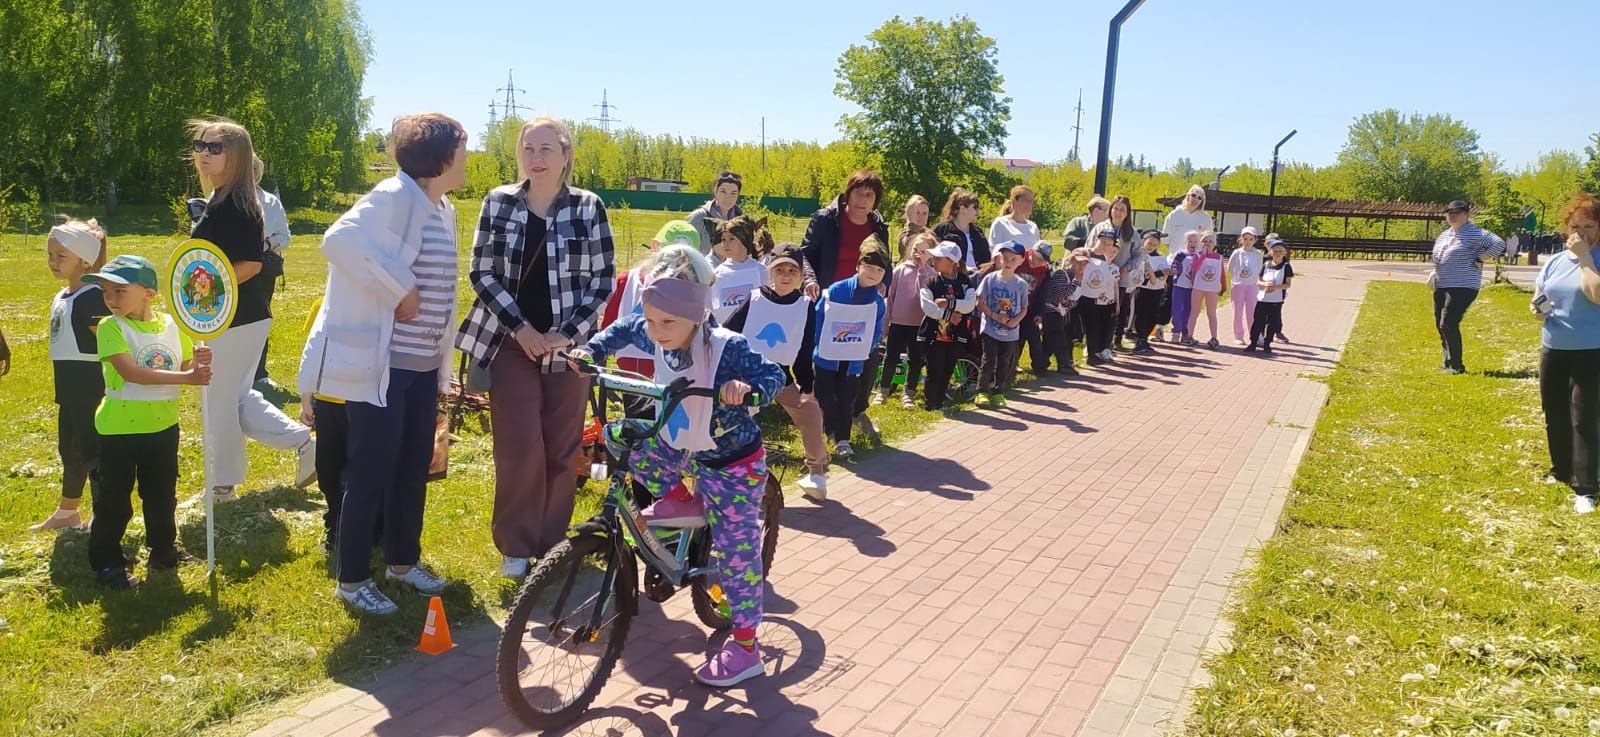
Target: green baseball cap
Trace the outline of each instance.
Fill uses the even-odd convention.
[[[82,276],[83,281],[93,283],[101,282],[114,284],[137,285],[154,290],[158,290],[158,279],[155,267],[148,259],[135,255],[120,255],[107,262],[99,272]]]
[[[691,224],[684,220],[675,220],[665,223],[653,239],[661,246],[677,244],[686,245],[698,250],[701,246],[700,232]]]

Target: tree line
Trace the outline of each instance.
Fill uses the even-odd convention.
[[[139,0],[6,0],[0,23],[0,146],[0,200],[103,202],[110,213],[119,201],[163,202],[194,187],[183,123],[187,118],[221,114],[247,126],[267,167],[269,184],[293,204],[305,204],[362,186],[365,164],[361,140],[370,105],[361,95],[362,80],[372,47],[354,0]]]

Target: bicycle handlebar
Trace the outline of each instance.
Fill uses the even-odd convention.
[[[662,403],[656,419],[648,425],[648,430],[641,437],[651,437],[657,435],[685,398],[695,397],[718,398],[721,392],[717,389],[708,387],[693,387],[688,377],[680,377],[665,385],[650,380],[638,375],[597,364],[588,359],[578,359],[565,350],[558,350],[555,356],[576,366],[579,372],[589,376],[602,389],[653,399]],[[752,388],[738,405],[748,407],[759,407],[762,402],[762,395]]]

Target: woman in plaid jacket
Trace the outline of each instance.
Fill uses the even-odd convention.
[[[503,556],[502,574],[518,579],[526,573],[530,557],[540,556],[565,537],[573,509],[576,479],[574,463],[581,441],[588,380],[554,357],[554,351],[586,341],[595,331],[615,282],[614,245],[603,202],[593,193],[569,186],[573,162],[572,136],[562,121],[541,117],[522,126],[518,151],[522,182],[493,189],[485,198],[474,241],[470,280],[476,299],[457,336],[457,347],[467,354],[477,375],[488,374],[496,478],[492,539]]]

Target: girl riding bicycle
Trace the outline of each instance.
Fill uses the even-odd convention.
[[[688,526],[703,520],[709,523],[712,545],[720,557],[721,586],[728,602],[734,626],[731,639],[694,674],[706,686],[728,687],[765,673],[754,642],[762,615],[763,576],[759,512],[768,473],[760,428],[742,402],[754,391],[763,405],[772,400],[787,382],[782,368],[753,351],[742,335],[706,323],[713,272],[705,258],[695,249],[675,244],[661,249],[642,289],[642,313],[622,317],[571,354],[574,359],[600,361],[630,345],[654,356],[656,381],[665,384],[686,376],[695,387],[719,387],[721,405],[706,397],[688,397],[678,407],[659,436],[648,440],[631,457],[631,474],[659,500],[644,516],[657,526]],[[695,479],[695,494],[688,501],[661,499],[687,477]]]

